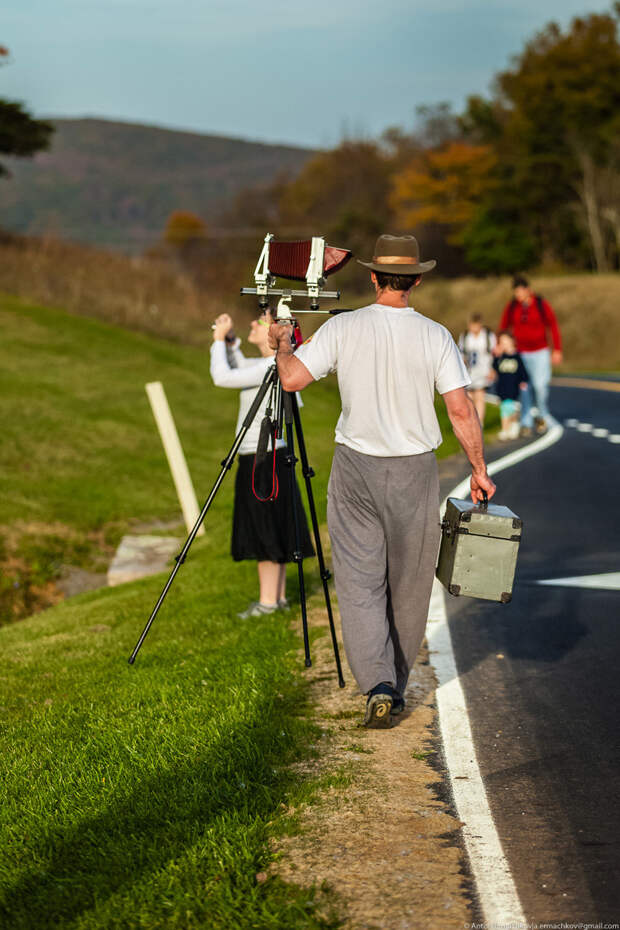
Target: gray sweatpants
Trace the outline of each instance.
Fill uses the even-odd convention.
[[[338,443],[335,451],[329,482],[327,512],[336,587],[342,624],[343,640],[350,667],[361,691],[365,693],[381,682],[390,683],[402,695],[424,636],[439,541],[439,485],[436,458],[432,452],[411,456],[385,458],[365,455]]]

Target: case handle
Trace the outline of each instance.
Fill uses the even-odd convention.
[[[483,496],[483,500],[478,502],[479,508],[485,513],[488,509],[488,496],[487,492],[483,488],[482,492]]]

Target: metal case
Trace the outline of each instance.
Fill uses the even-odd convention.
[[[511,600],[516,563],[523,525],[522,520],[507,507],[483,503],[475,505],[470,501],[448,498],[445,515],[442,524],[442,537],[436,576],[451,594],[475,597],[507,603]]]

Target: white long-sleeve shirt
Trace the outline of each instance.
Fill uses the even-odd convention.
[[[261,384],[268,369],[275,364],[275,356],[256,358],[245,358],[239,347],[239,340],[229,348],[224,340],[215,340],[211,346],[210,367],[211,378],[216,386],[240,389],[240,400],[236,431],[238,433],[256,396],[257,389]],[[238,454],[254,454],[257,447],[261,425],[269,400],[270,392],[268,392],[238,450]],[[276,448],[284,447],[287,443],[282,439],[276,442]]]

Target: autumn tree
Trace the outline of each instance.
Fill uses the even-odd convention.
[[[403,228],[414,228],[422,224],[437,223],[446,228],[448,241],[459,245],[462,241],[463,234],[474,217],[481,199],[488,194],[491,174],[495,164],[495,157],[491,147],[487,145],[473,145],[458,141],[454,141],[438,149],[430,149],[419,153],[404,167],[393,176],[390,200],[398,225]]]
[[[564,256],[574,248],[582,266],[588,264],[575,246],[581,228],[585,236],[593,267],[603,272],[620,259],[620,204],[617,199],[620,164],[620,44],[618,40],[619,2],[611,13],[575,18],[566,32],[553,22],[527,44],[521,55],[516,58],[513,67],[497,76],[492,99],[471,98],[462,124],[472,140],[491,145],[497,157],[495,203],[495,219],[501,223],[502,216],[528,230],[537,241],[539,254],[549,253]]]
[[[205,284],[208,277],[205,270],[208,254],[208,231],[205,222],[196,214],[187,210],[176,210],[171,213],[166,222],[161,241],[150,250],[151,257],[162,258],[173,263],[177,269],[185,274],[196,283]]]
[[[344,140],[336,149],[320,153],[308,162],[297,178],[285,187],[280,200],[280,224],[306,235],[324,235],[335,245],[344,244],[358,254],[365,254],[373,246],[377,236],[389,226],[390,210],[388,199],[390,184],[390,158],[377,142]]]
[[[164,239],[166,243],[175,248],[181,249],[190,243],[196,240],[204,240],[207,235],[207,228],[203,220],[197,215],[189,211],[178,210],[169,215],[164,231]]]

